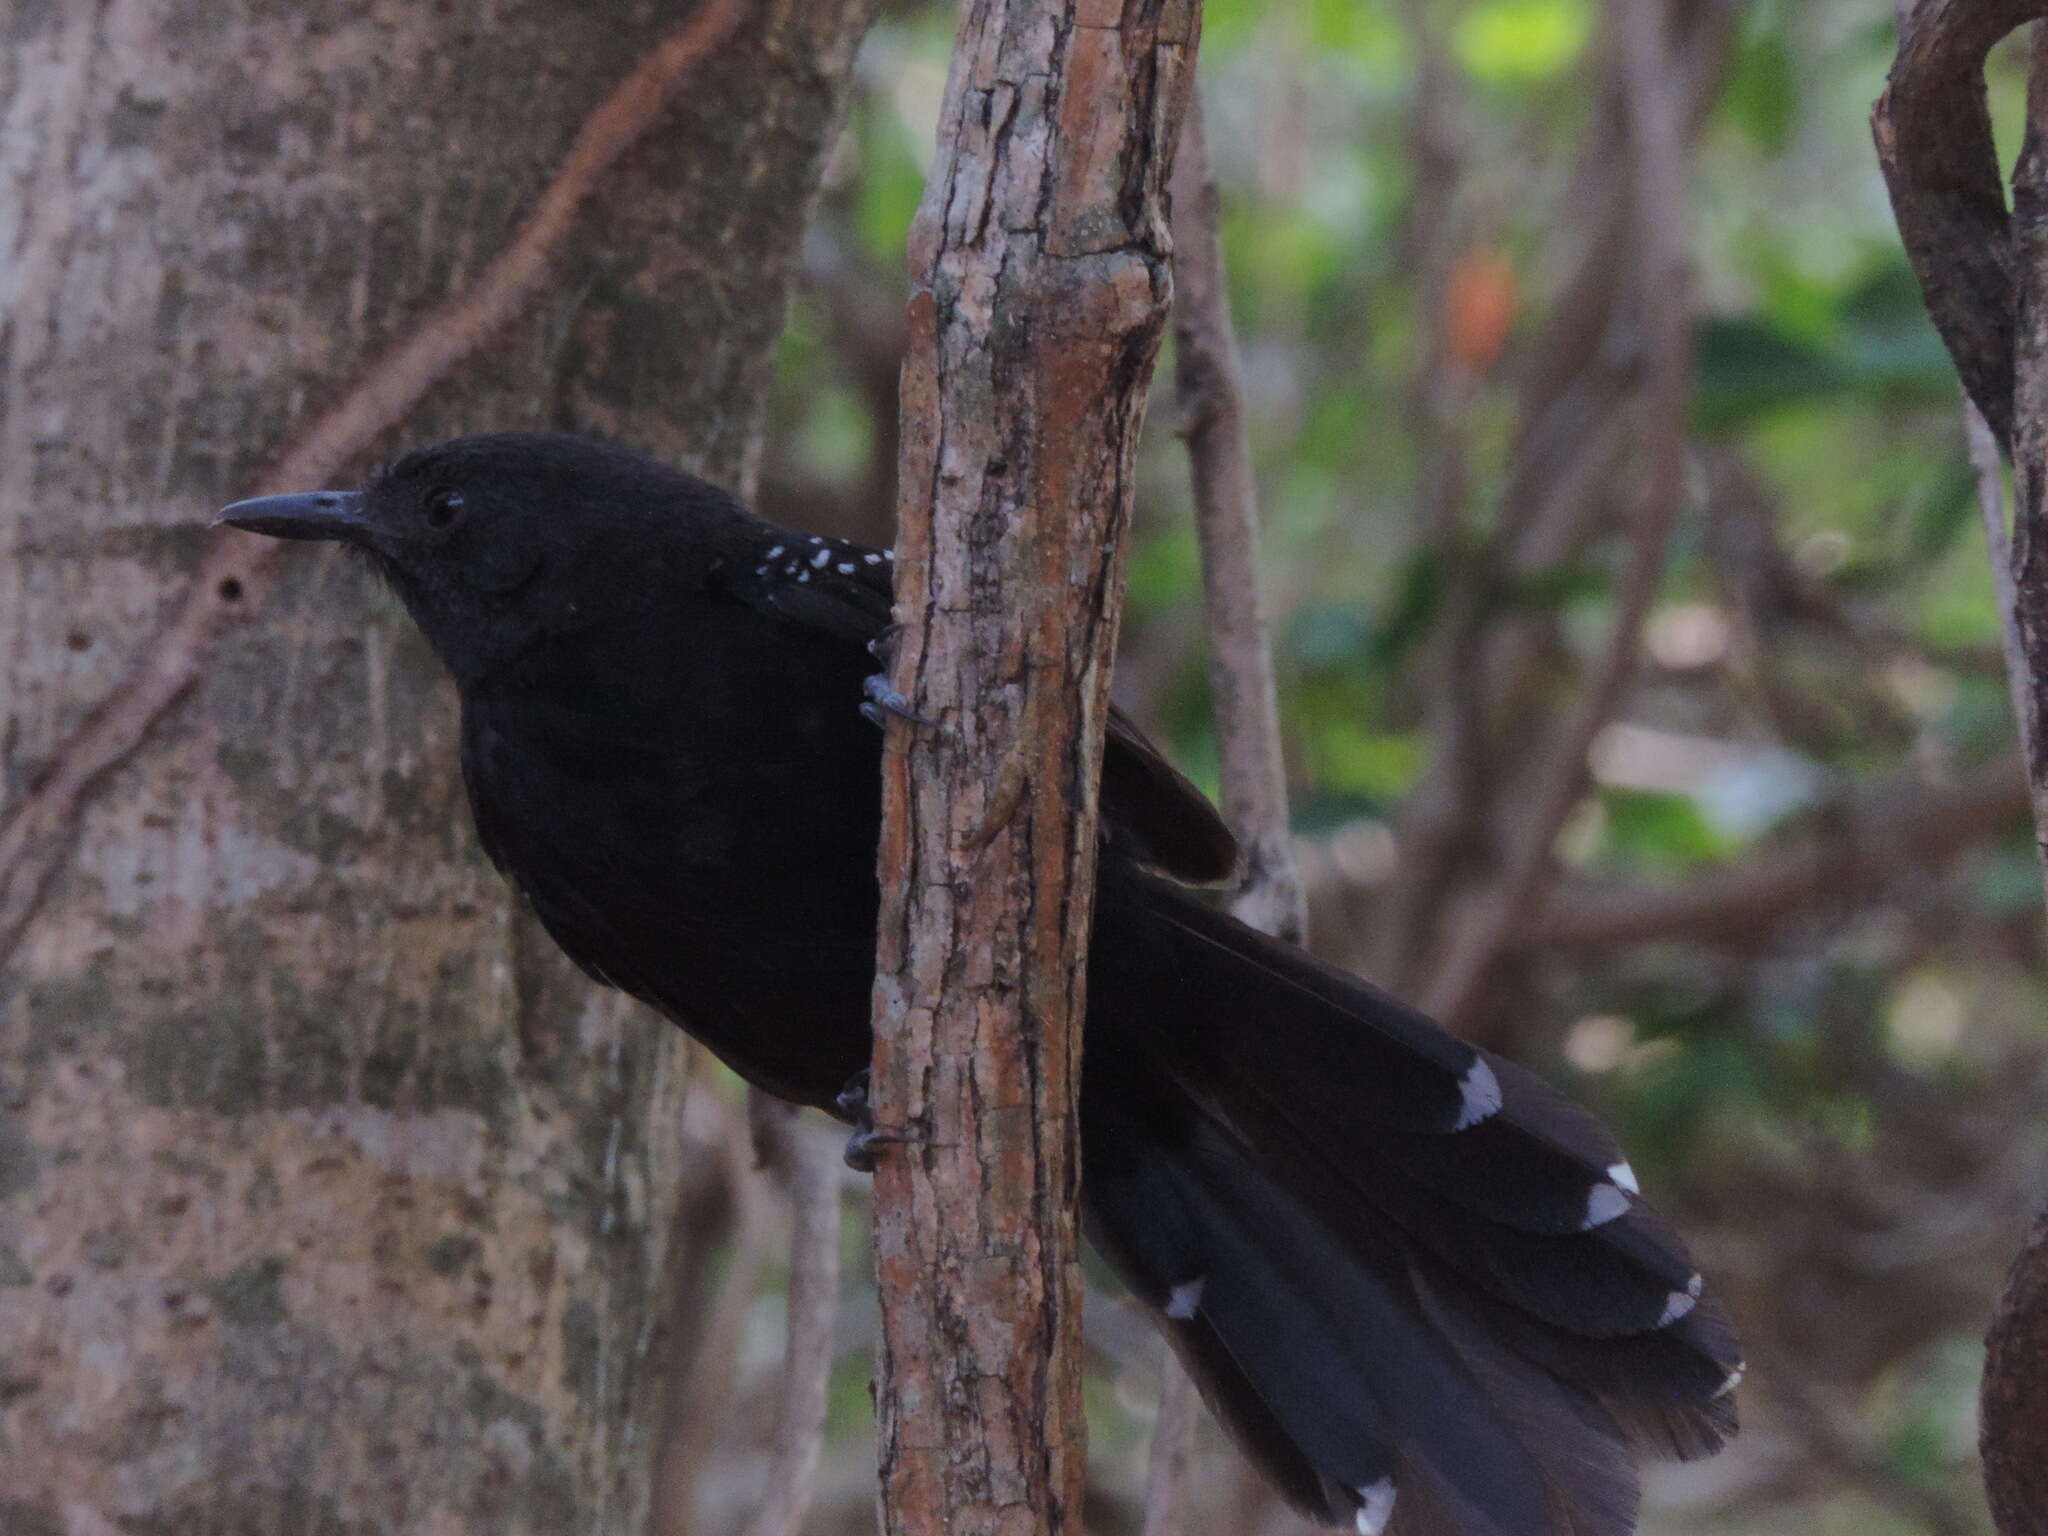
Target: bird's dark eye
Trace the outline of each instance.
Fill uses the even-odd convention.
[[[444,488],[430,493],[425,504],[425,519],[429,527],[436,531],[444,531],[450,528],[462,517],[465,505],[464,497],[457,491]]]

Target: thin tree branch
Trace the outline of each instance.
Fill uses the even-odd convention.
[[[1618,707],[1637,667],[1641,627],[1661,583],[1667,547],[1685,496],[1685,421],[1690,392],[1692,313],[1684,208],[1686,170],[1680,93],[1673,90],[1668,7],[1618,0],[1610,11],[1622,52],[1623,93],[1634,152],[1633,173],[1643,245],[1637,280],[1647,359],[1642,397],[1645,481],[1631,530],[1631,553],[1609,641],[1574,715],[1554,747],[1499,889],[1472,924],[1459,932],[1428,1000],[1433,1011],[1452,1029],[1467,1023],[1494,963],[1543,898],[1558,831],[1585,789],[1588,754],[1597,735]]]
[[[1260,573],[1256,488],[1246,432],[1241,371],[1231,319],[1219,231],[1219,197],[1210,172],[1198,93],[1186,113],[1174,179],[1176,397],[1189,456],[1202,565],[1224,815],[1246,851],[1245,867],[1232,897],[1232,909],[1244,922],[1298,943],[1306,936],[1306,912],[1291,834],[1270,630]]]
[[[879,1127],[912,1140],[879,1157],[874,1236],[882,1321],[877,1380],[882,1528],[892,1536],[989,1531],[1045,1536],[1079,1530],[1084,1469],[1076,1215],[1080,1034],[1097,828],[1096,788],[1123,577],[1136,441],[1170,290],[1164,192],[1192,77],[1196,0],[1127,7],[1114,0],[977,0],[962,20],[939,131],[939,152],[911,238],[912,291],[903,377],[895,686],[930,727],[891,724],[886,754],[871,1106]]]
[[[1177,402],[1189,458],[1202,563],[1224,814],[1245,851],[1245,864],[1231,898],[1231,909],[1242,921],[1298,943],[1306,941],[1307,911],[1291,831],[1274,667],[1259,564],[1256,489],[1246,430],[1241,371],[1231,319],[1220,234],[1219,197],[1208,162],[1201,96],[1197,87],[1187,109],[1172,181]],[[1196,1390],[1169,1350],[1166,1354],[1146,1492],[1143,1536],[1176,1536],[1181,1528],[1184,1485],[1199,1416]]]
[[[678,83],[729,34],[747,8],[746,0],[707,0],[647,53],[583,122],[562,164],[509,241],[468,289],[436,309],[298,434],[249,492],[258,495],[301,489],[324,481],[376,435],[399,422],[436,382],[473,354],[533,297],[583,205],[618,158],[655,126]],[[134,669],[55,755],[45,775],[0,825],[0,964],[6,961],[67,855],[84,799],[105,776],[138,749],[150,729],[197,678],[217,625],[226,615],[252,607],[266,592],[282,547],[274,542],[216,536],[164,629],[144,648]]]
[[[804,1135],[796,1108],[753,1091],[749,1097],[757,1150],[763,1165],[788,1195],[791,1217],[785,1356],[771,1449],[761,1500],[744,1529],[744,1536],[799,1536],[815,1490],[823,1446],[838,1297],[840,1209],[839,1189],[840,1153],[829,1141]]]
[[[1168,1352],[1150,1453],[1141,1536],[1180,1536],[1184,1528],[1185,1488],[1200,1412],[1200,1397],[1192,1380]]]
[[[665,1363],[665,1403],[651,1473],[655,1493],[649,1507],[648,1536],[690,1536],[694,1526],[697,1484],[707,1455],[725,1418],[718,1409],[729,1393],[739,1337],[757,1288],[767,1242],[762,1182],[748,1155],[753,1144],[744,1117],[708,1087],[695,1107],[708,1115],[713,1125],[696,1159],[715,1170],[708,1178],[693,1181],[680,1195],[670,1236],[671,1247],[685,1252],[687,1263],[674,1264],[679,1276],[669,1323],[677,1335]],[[727,1256],[726,1270],[713,1291],[713,1251],[723,1241]]]

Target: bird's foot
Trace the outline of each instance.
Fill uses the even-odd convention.
[[[907,698],[892,687],[886,674],[878,673],[868,677],[863,686],[864,699],[859,708],[861,715],[877,727],[883,726],[888,715],[894,715],[916,726],[927,727],[937,722],[913,711]]]
[[[874,1123],[868,1097],[870,1071],[862,1068],[847,1084],[835,1100],[840,1112],[853,1122],[855,1128],[849,1137],[843,1153],[845,1163],[856,1171],[870,1173],[875,1172],[879,1151],[883,1146],[914,1143],[918,1138],[903,1131],[878,1128]]]

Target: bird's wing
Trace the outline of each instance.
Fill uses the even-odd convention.
[[[762,613],[854,645],[872,647],[886,636],[893,618],[893,554],[851,542],[769,528],[757,549],[726,559],[714,573],[714,582],[731,596]],[[1113,707],[1107,727],[1101,787],[1103,820],[1110,833],[1139,862],[1189,884],[1215,884],[1229,880],[1238,867],[1240,848],[1218,812],[1200,790],[1166,759],[1123,712]]]

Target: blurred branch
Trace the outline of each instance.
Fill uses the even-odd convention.
[[[1938,787],[1913,779],[1835,804],[1813,821],[1814,832],[1789,845],[1781,842],[1666,886],[1578,880],[1564,883],[1516,941],[1526,946],[1631,944],[1676,939],[1751,943],[1768,938],[1772,927],[1806,906],[1823,901],[1835,905],[1865,897],[1902,870],[1924,871],[1991,840],[2009,827],[2029,803],[2025,776],[2017,756],[1997,759]]]
[[[798,1109],[752,1089],[748,1098],[757,1156],[789,1196],[791,1219],[785,1358],[771,1449],[761,1500],[745,1527],[744,1536],[799,1536],[812,1499],[822,1451],[838,1297],[840,1153],[829,1141],[803,1135]]]
[[[1447,14],[1424,0],[1406,0],[1397,10],[1417,60],[1405,138],[1412,169],[1397,245],[1404,268],[1413,274],[1421,345],[1408,381],[1405,413],[1419,480],[1418,552],[1431,561],[1439,617],[1417,680],[1435,751],[1426,789],[1403,806],[1404,879],[1379,926],[1380,968],[1397,987],[1413,986],[1430,947],[1434,916],[1483,829],[1490,775],[1476,650],[1483,630],[1480,594],[1488,569],[1469,547],[1470,414],[1481,385],[1479,371],[1453,354],[1450,295],[1461,230],[1459,194],[1467,166],[1459,131],[1461,74],[1450,55]]]
[[[1500,887],[1473,923],[1460,928],[1429,996],[1429,1008],[1453,1030],[1468,1022],[1493,965],[1542,898],[1560,828],[1584,791],[1592,742],[1617,708],[1637,666],[1641,628],[1661,582],[1667,547],[1685,496],[1686,412],[1690,397],[1692,330],[1691,283],[1685,237],[1686,166],[1681,93],[1674,89],[1668,8],[1618,0],[1611,13],[1619,40],[1635,190],[1643,239],[1636,283],[1644,319],[1646,365],[1641,400],[1645,477],[1631,531],[1630,559],[1610,637],[1576,712],[1553,747],[1544,777],[1519,834]]]
[[[1642,200],[1633,195],[1623,67],[1611,15],[1598,60],[1598,100],[1554,222],[1556,252],[1538,266],[1570,265],[1561,293],[1513,366],[1516,382],[1514,441],[1482,565],[1494,580],[1518,581],[1569,565],[1615,520],[1615,473],[1633,440],[1632,415],[1646,365],[1645,289],[1628,280],[1635,254],[1645,243]],[[1541,669],[1556,652],[1554,615],[1507,604],[1479,605],[1453,588],[1439,608],[1439,664],[1456,683],[1431,678],[1427,722],[1430,762],[1401,806],[1396,832],[1398,874],[1374,922],[1376,966],[1398,990],[1419,990],[1441,968],[1439,943],[1472,925],[1445,918],[1512,836],[1489,825],[1489,813],[1531,799],[1508,783],[1526,768],[1517,744],[1545,725]],[[1736,8],[1726,0],[1706,0],[1675,12],[1664,79],[1687,144],[1696,138],[1716,98],[1734,44]],[[1472,551],[1452,551],[1469,565]]]
[[[441,379],[473,354],[534,296],[579,212],[616,160],[654,128],[678,83],[729,34],[746,10],[746,0],[707,0],[646,53],[583,122],[560,167],[508,241],[471,286],[434,310],[297,434],[249,493],[260,496],[322,484],[375,436],[393,426]],[[139,748],[152,726],[197,678],[215,627],[227,613],[249,609],[262,596],[283,544],[217,534],[164,629],[144,648],[133,671],[56,752],[45,775],[0,825],[0,963],[5,961],[68,853],[82,801],[107,774]]]
[[[686,1163],[694,1175],[681,1190],[671,1227],[671,1245],[684,1250],[672,1267],[678,1276],[669,1312],[670,1335],[662,1370],[668,1396],[651,1465],[655,1495],[650,1501],[649,1536],[689,1536],[693,1525],[698,1477],[724,1417],[718,1409],[730,1390],[739,1335],[755,1293],[766,1242],[761,1182],[752,1166],[747,1123],[713,1087],[695,1089],[684,1122],[704,1114],[712,1123],[704,1136],[691,1138],[698,1150]],[[712,1295],[715,1249],[729,1248],[723,1278]]]
[[[1200,1398],[1191,1378],[1168,1353],[1150,1452],[1141,1536],[1182,1536],[1186,1482],[1200,1410]]]

